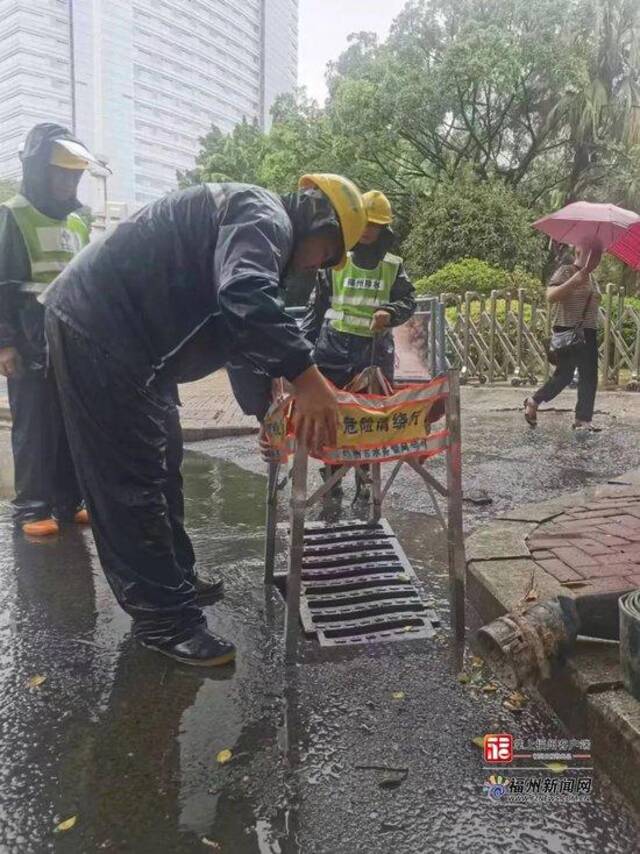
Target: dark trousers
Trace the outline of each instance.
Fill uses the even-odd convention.
[[[319,369],[337,388],[343,388],[361,372],[372,365],[380,368],[387,379],[392,383],[394,378],[395,358],[394,338],[390,331],[373,338],[338,332],[325,322],[320,331],[314,352],[314,358]]]
[[[26,370],[20,378],[7,380],[8,393],[12,419],[12,446],[14,462],[15,499],[13,503],[15,522],[21,523],[49,518],[54,515],[63,521],[72,519],[80,504],[80,495],[63,423],[62,415],[53,379],[42,370]]]
[[[195,603],[193,550],[184,526],[184,505],[180,467],[182,460],[182,439],[177,408],[171,396],[132,380],[127,370],[48,311],[46,321],[47,336],[69,440],[81,490],[86,502],[102,568],[120,604],[133,618],[135,637],[157,647],[186,640],[205,619]]]
[[[538,404],[552,400],[571,383],[576,369],[578,369],[578,398],[575,412],[577,421],[591,422],[593,416],[598,380],[598,358],[597,331],[593,329],[585,329],[586,344],[575,353],[562,357],[553,374],[550,378],[533,396],[533,400]],[[565,331],[567,327],[555,327],[556,331]]]

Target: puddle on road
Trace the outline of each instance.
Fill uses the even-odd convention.
[[[278,598],[262,588],[262,564],[265,479],[254,457],[253,472],[207,456],[188,454],[185,463],[187,521],[202,571],[222,571],[226,586],[225,601],[206,611],[215,630],[234,639],[240,652],[235,668],[203,672],[179,666],[132,643],[127,618],[118,609],[98,567],[90,535],[71,530],[50,544],[27,543],[13,534],[5,504],[0,521],[0,645],[0,848],[12,854],[107,851],[158,854],[217,851],[239,854],[422,853],[459,850],[543,851],[634,852],[638,831],[626,809],[601,786],[592,807],[554,807],[547,810],[496,810],[482,794],[483,772],[470,738],[506,726],[534,736],[558,737],[558,726],[533,704],[517,721],[496,702],[473,697],[448,674],[446,633],[432,643],[377,646],[327,653],[310,646],[298,675],[299,701],[284,689],[281,628],[284,610]],[[445,550],[434,521],[415,511],[405,513],[396,502],[389,516],[420,576],[427,581],[442,616],[446,616]],[[291,726],[302,730],[300,767],[288,774],[282,749],[285,711]],[[380,787],[376,774],[359,767],[382,764],[408,769],[407,781],[392,791]],[[77,815],[76,827],[56,837],[52,832],[56,822]],[[39,689],[25,686],[34,674],[47,676]],[[220,750],[232,750],[232,760],[221,766],[216,758]]]

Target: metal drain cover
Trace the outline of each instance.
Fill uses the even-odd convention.
[[[305,634],[317,637],[321,646],[337,646],[429,638],[434,635],[434,627],[440,625],[436,613],[427,605],[423,588],[387,520],[381,519],[379,523],[351,522],[337,524],[309,523],[305,527],[300,614]],[[278,580],[287,582],[285,572]]]

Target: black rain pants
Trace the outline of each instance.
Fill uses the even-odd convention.
[[[121,606],[133,618],[135,637],[151,646],[166,646],[188,639],[205,620],[200,608],[195,604],[194,576],[194,553],[184,526],[183,488],[180,467],[182,460],[182,438],[177,408],[172,396],[134,380],[123,366],[48,310],[46,314],[46,332],[73,461],[89,514],[99,556],[105,574]]]

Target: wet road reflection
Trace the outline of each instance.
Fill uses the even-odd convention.
[[[433,643],[388,645],[327,654],[309,645],[299,675],[300,709],[285,690],[282,651],[282,604],[262,583],[262,532],[265,480],[250,443],[233,445],[246,467],[235,465],[235,449],[223,460],[190,453],[185,463],[187,518],[202,571],[221,571],[226,580],[226,600],[207,611],[216,630],[234,639],[240,651],[235,669],[202,672],[178,666],[131,643],[128,619],[119,611],[97,565],[91,535],[68,529],[54,543],[29,543],[13,534],[6,502],[0,517],[0,850],[13,854],[110,851],[149,854],[219,851],[241,854],[389,852],[513,851],[636,852],[638,826],[602,779],[592,807],[555,806],[544,810],[497,810],[482,796],[482,764],[469,739],[502,726],[522,734],[559,736],[559,726],[534,701],[517,721],[496,702],[472,695],[448,675],[446,629]],[[447,613],[444,543],[435,536],[435,523],[416,509],[402,512],[396,502],[391,519],[419,575],[425,579],[442,617]],[[301,733],[301,767],[289,774],[284,761],[285,700]],[[383,788],[377,775],[359,767],[378,764],[408,769],[405,781],[397,788]],[[66,833],[53,834],[56,823],[75,815],[78,823]],[[221,766],[215,757],[224,749],[232,751],[231,761]],[[29,687],[28,680],[37,674],[47,677],[38,688]]]

